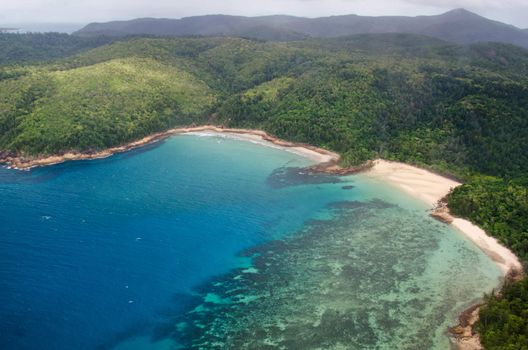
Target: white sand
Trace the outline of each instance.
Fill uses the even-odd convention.
[[[365,173],[368,177],[377,178],[386,181],[398,187],[409,194],[425,202],[433,208],[438,201],[449,193],[451,189],[461,185],[460,183],[433,173],[429,171],[405,164],[401,163],[382,160],[376,160],[373,167]]]
[[[261,135],[253,133],[242,133],[225,131],[208,130],[196,132],[194,131],[184,133],[187,134],[202,136],[215,136],[226,137],[238,140],[252,142],[264,146],[278,149],[293,153],[305,158],[309,159],[317,163],[325,163],[339,159],[338,155],[331,152],[322,153],[318,151],[299,146],[287,146],[271,142],[264,139]],[[284,144],[288,144],[286,141]]]
[[[477,226],[466,220],[458,218],[454,218],[453,222],[450,224],[462,232],[479,247],[498,264],[505,276],[511,271],[521,271],[522,267],[518,259],[512,251],[502,245],[494,238],[487,235],[486,232]]]
[[[405,164],[396,162],[391,162],[383,160],[376,160],[373,167],[365,173],[366,176],[382,180],[399,188],[409,194],[425,202],[433,209],[438,201],[447,195],[451,189],[461,185],[461,183],[455,181],[433,173],[429,171]],[[494,238],[489,236],[479,227],[466,220],[458,218],[453,218],[451,225],[461,232],[474,243],[493,260],[497,263],[500,268],[505,275],[511,272],[518,272],[522,271],[522,267],[518,259],[510,250],[503,246]]]

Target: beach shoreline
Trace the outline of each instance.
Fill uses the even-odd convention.
[[[415,198],[420,200],[429,206],[433,217],[454,227],[477,246],[497,264],[501,270],[504,277],[516,275],[522,271],[522,266],[515,254],[501,244],[494,238],[486,234],[486,232],[466,219],[454,217],[450,212],[444,200],[452,189],[462,185],[462,183],[421,168],[402,163],[377,159],[369,169],[363,172],[365,176],[391,184]]]
[[[10,169],[27,170],[37,167],[42,167],[75,160],[87,160],[104,158],[158,142],[172,136],[186,134],[200,134],[223,135],[245,141],[254,142],[266,146],[272,146],[312,160],[314,164],[309,168],[314,172],[321,172],[342,175],[361,173],[366,176],[392,185],[423,202],[431,208],[431,216],[451,225],[468,238],[498,264],[505,277],[510,276],[522,271],[522,267],[518,259],[510,250],[503,246],[477,226],[466,220],[452,216],[444,202],[446,195],[454,188],[463,184],[459,181],[421,168],[403,163],[379,159],[369,162],[362,166],[345,168],[339,165],[342,156],[334,152],[307,144],[286,141],[273,136],[261,130],[249,129],[227,128],[213,125],[174,128],[147,136],[139,140],[122,145],[95,152],[87,153],[70,151],[60,155],[30,158],[13,155],[0,156],[0,163],[5,163]]]
[[[406,164],[378,159],[373,162],[373,166],[362,174],[367,177],[380,180],[396,187],[417,199],[429,205],[431,216],[445,223],[450,225],[467,238],[495,262],[502,272],[503,280],[510,279],[514,280],[522,277],[522,266],[516,255],[480,228],[467,220],[455,217],[450,213],[445,199],[451,190],[461,185],[461,182],[436,174],[430,171]],[[478,314],[481,304],[476,304],[463,311],[459,318],[459,324],[450,329],[455,348],[463,350],[473,350],[482,349],[479,337],[473,330],[473,326],[478,320]]]
[[[208,135],[223,135],[237,139],[273,147],[297,154],[315,162],[309,169],[313,171],[341,175],[360,173],[367,177],[378,180],[396,187],[429,206],[433,217],[450,225],[470,240],[496,263],[503,274],[504,280],[508,278],[515,279],[522,275],[522,266],[515,254],[477,226],[466,220],[452,216],[445,202],[445,198],[452,189],[463,184],[451,178],[414,166],[402,163],[378,159],[357,167],[344,168],[339,165],[342,156],[334,152],[307,144],[286,141],[270,135],[262,130],[227,128],[211,125],[176,128],[153,134],[121,146],[109,148],[102,151],[82,153],[71,151],[60,155],[30,158],[7,154],[0,154],[0,164],[4,163],[14,169],[23,170],[52,165],[74,160],[87,160],[104,158],[158,142],[172,136],[185,134]],[[478,334],[474,334],[472,327],[478,319],[478,311],[481,304],[475,304],[460,315],[458,325],[450,329],[456,348],[467,350],[481,349]]]
[[[112,147],[101,151],[85,152],[70,151],[57,155],[37,157],[26,157],[19,155],[8,153],[0,156],[0,164],[5,164],[10,168],[20,170],[28,170],[33,168],[59,164],[67,161],[100,159],[109,157],[115,154],[121,153],[161,141],[169,137],[182,134],[203,133],[212,133],[230,135],[248,141],[258,142],[264,145],[267,143],[271,144],[278,148],[295,153],[299,155],[313,160],[315,163],[313,167],[314,171],[333,172],[337,174],[348,174],[359,169],[340,168],[338,164],[341,158],[339,154],[317,147],[308,144],[291,142],[274,137],[265,132],[260,130],[229,128],[212,125],[205,125],[203,126],[196,126],[176,128],[170,129],[166,131],[153,134],[121,146]]]

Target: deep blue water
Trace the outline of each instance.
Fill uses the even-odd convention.
[[[239,289],[240,276],[227,274],[240,268],[257,278],[251,259],[240,257],[239,252],[261,245],[268,256],[266,243],[298,235],[309,222],[319,219],[306,239],[285,241],[285,250],[262,261],[270,268],[258,280],[267,283],[275,278],[274,261],[281,261],[281,272],[291,279],[291,287],[277,286],[275,295],[291,293],[289,288],[297,288],[311,304],[297,319],[302,321],[314,315],[312,307],[322,310],[335,307],[352,313],[377,312],[374,306],[386,303],[391,315],[401,315],[401,322],[388,321],[376,313],[379,322],[361,329],[382,334],[401,333],[402,342],[416,343],[409,331],[420,326],[430,330],[436,348],[446,348],[445,328],[461,308],[498,284],[499,271],[493,263],[459,234],[429,218],[423,205],[382,184],[358,177],[344,178],[309,176],[298,171],[310,161],[288,152],[234,139],[185,135],[171,138],[161,143],[101,160],[72,162],[25,172],[0,168],[0,349],[120,349],[171,348],[173,341],[166,338],[152,346],[150,340],[162,324],[175,328],[173,320],[184,314],[192,323],[193,313],[186,313],[201,302],[206,306],[195,322],[218,319],[230,313],[266,318],[266,304],[250,303],[255,296],[221,314],[207,314],[207,305],[223,305],[223,297],[213,293],[198,294],[196,287],[229,285],[228,294]],[[272,313],[289,315],[304,308],[294,304],[277,302]],[[318,297],[312,293],[325,284],[336,286]],[[332,212],[327,208],[338,208],[337,229],[332,230]],[[384,346],[395,340],[381,337],[375,341]],[[305,267],[311,281],[296,273]],[[318,246],[324,237],[338,237]],[[374,276],[388,283],[368,282]],[[379,264],[384,258],[394,271]],[[358,328],[357,337],[365,338]]]
[[[247,262],[236,257],[236,253],[243,249],[294,230],[330,201],[339,199],[343,191],[323,191],[316,186],[273,188],[267,182],[268,175],[281,166],[305,166],[309,161],[290,153],[249,143],[214,137],[181,136],[169,139],[162,144],[100,160],[67,163],[28,172],[0,169],[0,348],[5,349],[90,349],[111,344],[122,335],[142,329],[149,323],[163,317],[168,310],[185,305],[192,287],[215,275]]]

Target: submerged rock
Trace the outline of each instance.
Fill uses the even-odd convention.
[[[281,167],[272,172],[267,179],[267,184],[273,188],[279,188],[309,184],[332,184],[341,183],[342,179],[338,176],[330,174],[320,173],[313,173],[309,168],[291,167]]]

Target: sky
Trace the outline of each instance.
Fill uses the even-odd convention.
[[[463,8],[477,13],[483,16],[523,28],[528,28],[528,0],[0,0],[0,26],[12,23],[85,23],[148,17],[178,18],[195,15],[216,14],[244,15],[249,16],[277,14],[285,14],[310,17],[351,14],[378,16],[385,15],[401,15],[410,16],[439,14],[455,8]]]

